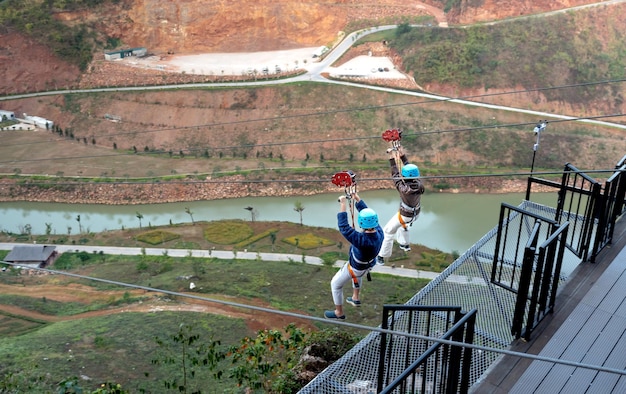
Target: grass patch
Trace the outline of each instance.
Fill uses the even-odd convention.
[[[209,224],[204,230],[204,237],[210,242],[221,245],[235,244],[244,241],[253,235],[253,229],[246,223],[242,221],[217,221]]]
[[[5,337],[23,335],[31,331],[36,330],[44,326],[46,322],[36,319],[20,316],[5,312],[0,311],[0,336]]]
[[[202,315],[202,319],[194,312],[162,312],[153,314],[127,313],[51,324],[35,332],[17,337],[3,338],[3,345],[0,349],[0,357],[3,361],[0,376],[10,372],[21,374],[24,380],[33,382],[29,392],[51,392],[57,383],[79,373],[91,379],[79,383],[82,388],[98,389],[101,382],[114,381],[122,384],[123,388],[129,392],[166,392],[162,382],[180,373],[180,366],[174,361],[174,365],[155,365],[151,361],[159,356],[156,338],[177,332],[180,322],[193,323],[197,328],[197,334],[206,339],[219,335],[223,345],[234,345],[243,337],[251,334],[242,320],[223,317],[216,315]],[[212,392],[231,392],[236,383],[226,377],[216,381],[207,369],[200,369],[190,383],[196,386],[212,387]],[[181,355],[175,352],[170,355],[174,360]],[[226,369],[230,366],[224,361],[220,367]]]
[[[416,261],[415,264],[418,269],[431,271],[436,272],[441,272],[447,268],[451,264],[452,260],[452,256],[449,254],[441,252],[442,253],[437,253],[421,252],[421,259]]]
[[[332,266],[336,261],[341,260],[348,261],[349,257],[347,253],[339,252],[325,252],[320,255],[320,259],[321,258],[324,265],[327,265]]]
[[[161,230],[155,230],[140,234],[135,238],[139,241],[147,243],[151,245],[156,245],[160,244],[180,238],[180,235],[175,233],[170,232]]]
[[[274,228],[266,230],[265,231],[259,234],[253,236],[249,238],[234,245],[235,248],[242,248],[260,240],[270,236],[273,232],[275,235],[278,230]]]
[[[88,265],[94,264],[100,261],[103,261],[104,257],[100,254],[91,254],[84,251],[74,253],[70,252],[66,252],[60,255],[58,259],[55,261],[54,266],[55,269],[67,270]]]
[[[292,236],[283,239],[283,242],[305,250],[314,249],[320,247],[335,245],[334,241],[318,236],[312,233],[306,233]]]
[[[176,242],[173,247],[176,249],[186,249],[190,250],[197,249],[201,249],[198,243],[197,242],[179,241],[181,242]]]
[[[242,320],[213,315],[184,312],[156,312],[152,313],[122,313],[47,324],[43,327],[15,326],[17,319],[1,319],[7,330],[14,329],[22,330],[23,335],[4,338],[0,353],[0,376],[13,372],[27,375],[27,380],[38,381],[47,388],[54,387],[59,381],[76,375],[76,368],[92,380],[81,382],[82,387],[88,387],[93,382],[115,381],[131,392],[163,392],[162,382],[180,372],[180,366],[155,365],[151,363],[157,353],[154,338],[166,336],[176,332],[182,321],[192,322],[200,327],[203,340],[211,336],[225,346],[238,343],[242,337],[253,334]],[[213,298],[218,294],[230,300],[234,297],[238,299],[262,300],[275,309],[293,311],[318,316],[333,303],[328,286],[337,269],[329,267],[309,265],[296,262],[244,261],[208,259],[189,257],[178,258],[162,256],[120,256],[102,255],[99,264],[77,267],[74,272],[101,278],[174,291],[189,291],[187,278],[198,272],[198,265],[202,265],[207,273],[194,276],[195,292]],[[364,303],[358,314],[353,313],[349,316],[357,323],[369,326],[380,325],[382,303],[404,303],[430,281],[373,273],[371,282],[366,283],[362,292]],[[45,310],[49,307],[65,315],[119,302],[132,297],[121,295],[119,286],[56,276],[23,278],[43,286],[47,280],[56,285],[61,281],[86,283],[99,290],[114,289],[118,292],[117,300],[107,300],[86,305],[74,302],[63,306],[38,297],[0,298],[0,303],[31,305],[34,310]],[[209,386],[217,392],[233,392],[234,382],[226,378],[216,382],[208,371],[202,370],[196,377],[205,387]],[[151,275],[136,271],[136,265],[140,262],[153,259],[166,259],[171,262],[171,270]],[[186,299],[154,298],[173,303]],[[355,333],[359,330],[349,328],[344,330]],[[307,290],[303,291],[305,281]]]

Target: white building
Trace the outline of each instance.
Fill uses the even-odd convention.
[[[325,46],[321,46],[314,52],[312,56],[313,58],[317,58],[323,56],[329,49],[329,48]]]
[[[38,116],[31,116],[24,113],[24,117],[23,119],[24,123],[32,124],[36,126],[37,127],[49,130],[53,128],[54,124],[54,122]]]
[[[16,120],[14,112],[10,111],[2,110],[0,110],[0,121],[11,120]]]

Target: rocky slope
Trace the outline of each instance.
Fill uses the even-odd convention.
[[[449,20],[455,23],[471,23],[476,21],[495,20],[514,16],[564,8],[594,2],[590,0],[552,1],[547,0],[535,1],[523,0],[497,1],[493,0],[479,1],[464,0],[446,15],[443,11],[445,1],[429,0],[408,3],[402,0],[381,0],[374,2],[365,2],[358,0],[339,0],[329,1],[307,0],[298,1],[288,0],[226,1],[220,0],[121,0],[117,2],[109,2],[97,9],[68,12],[57,12],[54,17],[68,24],[86,23],[95,27],[103,40],[107,37],[118,39],[123,47],[147,47],[151,53],[188,53],[261,51],[327,45],[335,41],[348,26],[366,20],[364,26],[380,23],[397,23],[407,17],[430,16],[441,26],[445,26]],[[48,51],[31,37],[0,28],[0,67],[6,76],[0,80],[0,95],[64,87],[77,87],[82,77],[78,69]],[[95,60],[103,57],[102,52],[95,54]]]

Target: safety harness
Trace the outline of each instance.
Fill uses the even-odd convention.
[[[355,262],[358,266],[358,270],[366,270],[367,280],[371,282],[371,277],[369,269],[373,267],[375,259],[369,262],[364,262],[356,258],[353,252],[351,252],[351,257]],[[348,261],[348,270],[353,282],[355,289],[360,287],[358,280],[358,278],[354,272],[352,265]]]

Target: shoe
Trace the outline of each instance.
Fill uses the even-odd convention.
[[[409,244],[404,245],[402,244],[399,245],[400,249],[401,249],[406,252],[411,251],[411,248]]]
[[[360,307],[361,305],[361,301],[359,300],[353,300],[352,297],[348,297],[346,300],[348,303],[356,307]]]
[[[380,256],[377,256],[376,259],[376,264],[379,265],[384,265],[385,263],[384,258]]]
[[[325,311],[324,313],[324,317],[327,319],[336,319],[345,320],[345,315],[343,316],[337,316],[334,311]]]

